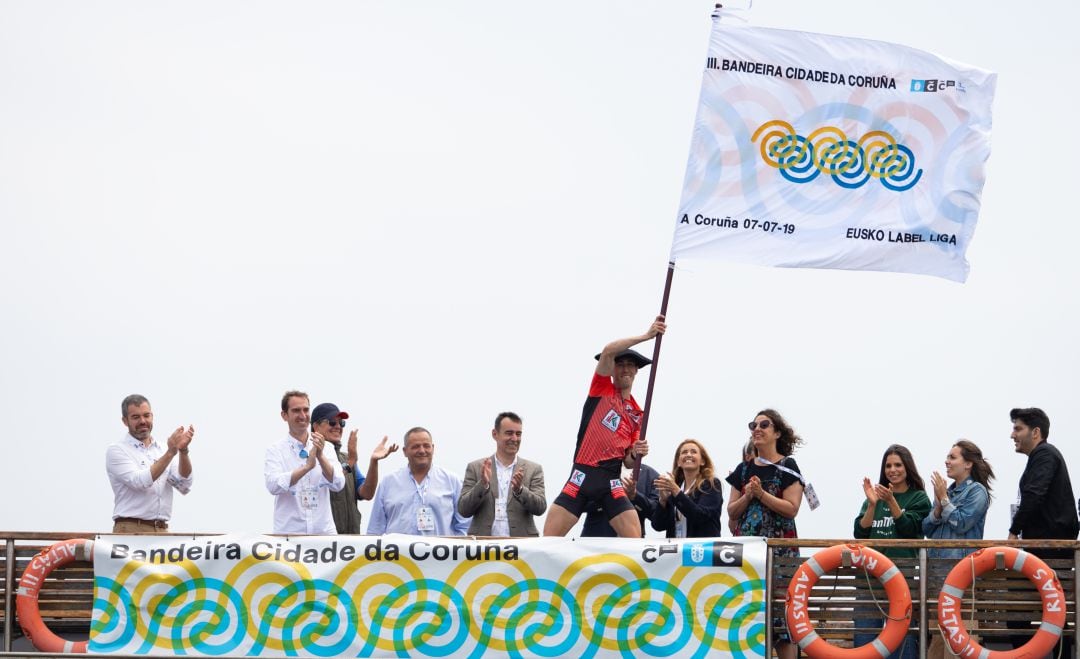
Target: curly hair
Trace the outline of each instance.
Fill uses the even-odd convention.
[[[804,445],[804,440],[796,434],[794,430],[776,410],[770,408],[766,408],[758,412],[755,416],[764,416],[770,419],[779,434],[777,441],[777,452],[784,456],[789,456],[794,452],[797,447]]]

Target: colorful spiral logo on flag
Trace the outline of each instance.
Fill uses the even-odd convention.
[[[738,658],[765,656],[765,581],[752,563],[724,570],[682,566],[661,575],[627,554],[610,553],[577,559],[553,579],[534,572],[529,560],[446,563],[437,570],[407,558],[391,562],[356,559],[334,567],[332,579],[317,577],[302,563],[257,560],[249,556],[233,564],[224,578],[208,578],[192,560],[160,565],[129,560],[114,578],[97,576],[90,651],[103,653],[280,656],[540,656],[673,656],[704,657],[718,652]]]
[[[911,189],[921,179],[922,169],[915,169],[915,156],[907,146],[900,144],[889,133],[878,130],[868,132],[857,140],[852,140],[839,128],[832,126],[818,128],[806,137],[798,134],[790,123],[778,119],[761,124],[753,134],[752,141],[759,144],[760,157],[768,165],[779,170],[784,178],[795,183],[808,183],[823,174],[832,178],[835,183],[845,188],[854,189],[862,186],[872,179],[876,179],[887,189],[899,192]]]

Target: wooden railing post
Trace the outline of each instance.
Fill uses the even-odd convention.
[[[919,623],[920,627],[919,636],[919,655],[920,659],[927,659],[927,654],[929,637],[927,628],[928,624],[928,608],[927,604],[928,582],[928,564],[927,549],[924,547],[919,549],[919,598],[920,602],[919,613]]]
[[[1074,548],[1074,564],[1073,587],[1074,617],[1076,609],[1080,608],[1080,548]],[[1080,626],[1080,620],[1075,620],[1073,630],[1073,643],[1072,648],[1073,659],[1080,659]]]
[[[13,538],[5,538],[5,554],[6,560],[5,564],[4,633],[3,652],[12,652],[12,643],[14,608],[15,586],[15,543]]]

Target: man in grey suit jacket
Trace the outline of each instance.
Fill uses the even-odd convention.
[[[467,534],[471,535],[520,537],[539,535],[533,518],[545,512],[547,505],[542,466],[538,464],[518,457],[522,435],[522,420],[514,412],[503,412],[496,417],[492,435],[495,442],[495,455],[472,461],[467,467],[458,502],[459,515],[473,518]]]

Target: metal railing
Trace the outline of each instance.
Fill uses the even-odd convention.
[[[1080,542],[1060,540],[1022,541],[992,540],[939,541],[927,540],[782,539],[768,539],[768,547],[797,547],[803,555],[798,559],[787,559],[786,570],[813,554],[815,550],[840,544],[860,544],[878,549],[901,548],[915,550],[917,558],[918,580],[918,592],[912,591],[912,600],[918,606],[917,617],[913,613],[913,623],[917,619],[918,625],[920,659],[926,659],[930,628],[936,629],[936,623],[929,618],[929,610],[936,607],[937,592],[929,592],[930,584],[926,549],[935,548],[958,548],[973,549],[997,546],[1013,546],[1030,550],[1049,549],[1068,550],[1072,552],[1071,578],[1062,580],[1070,586],[1066,592],[1069,620],[1065,634],[1075,639],[1076,631],[1077,575],[1080,575]],[[75,538],[93,538],[99,534],[92,532],[0,532],[0,538],[4,543],[5,568],[4,573],[4,611],[2,655],[13,657],[29,656],[24,653],[12,653],[12,642],[15,631],[15,599],[18,580],[21,575],[17,573],[17,546],[38,546]],[[783,597],[782,576],[778,576],[780,566],[769,551],[766,567],[766,591],[765,598],[768,623],[766,627],[766,654],[770,656],[773,645],[773,631],[771,621],[779,607],[777,597]],[[1031,599],[1016,601],[1039,602],[1038,593],[1031,589]],[[1080,659],[1078,644],[1073,642],[1072,657]],[[54,654],[34,653],[35,658]],[[168,535],[191,536],[191,532]],[[87,609],[91,608],[92,601],[87,600]],[[85,621],[88,628],[91,619],[87,617]]]

